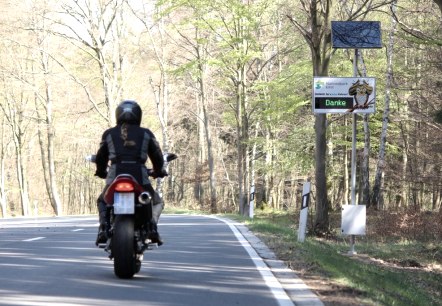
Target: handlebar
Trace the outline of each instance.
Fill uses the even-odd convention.
[[[176,154],[172,153],[164,153],[163,156],[164,162],[168,163],[169,162],[174,160],[178,158],[178,156]],[[96,155],[94,154],[90,154],[92,155],[88,155],[85,157],[86,161],[94,163],[96,162]]]
[[[178,158],[178,157],[176,154],[172,153],[164,153],[163,155],[164,163],[164,167],[166,167],[168,163]],[[96,163],[96,155],[92,154],[87,156],[86,155],[85,159],[87,162]],[[155,171],[152,169],[147,169],[148,171],[148,176],[155,178],[157,178]]]
[[[88,162],[95,163],[96,161],[96,155],[87,155],[85,158],[86,161]]]

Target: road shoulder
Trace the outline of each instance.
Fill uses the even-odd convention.
[[[290,269],[287,266],[283,261],[279,260],[273,251],[272,251],[244,225],[224,217],[219,219],[236,227],[237,229],[243,236],[262,259],[269,268],[273,274],[278,280],[287,294],[295,305],[308,306],[322,306],[324,305],[317,295],[311,291],[309,287]]]

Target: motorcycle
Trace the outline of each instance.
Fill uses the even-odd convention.
[[[110,221],[106,230],[107,240],[105,244],[99,244],[98,247],[103,248],[108,253],[111,260],[113,259],[115,275],[120,278],[131,278],[140,271],[144,252],[149,249],[153,249],[158,244],[152,240],[151,235],[156,228],[153,228],[153,209],[154,201],[158,200],[159,195],[145,190],[136,180],[131,174],[120,174],[114,179],[105,192],[104,199],[107,205],[107,220]],[[177,158],[176,154],[170,153],[165,153],[163,157],[166,169],[169,162]],[[95,163],[95,155],[89,155],[86,159]],[[153,170],[149,170],[149,176],[153,176]]]

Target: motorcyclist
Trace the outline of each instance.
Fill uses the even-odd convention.
[[[103,133],[101,141],[96,157],[96,170],[95,175],[106,180],[106,185],[102,193],[97,200],[99,215],[99,221],[100,225],[98,234],[96,244],[105,243],[107,239],[106,232],[109,226],[110,218],[104,199],[105,192],[116,176],[123,173],[130,174],[142,185],[144,189],[150,192],[154,199],[153,212],[153,219],[148,226],[150,229],[149,239],[160,246],[163,242],[157,230],[157,223],[163,208],[163,204],[157,193],[154,190],[148,178],[149,174],[145,164],[148,158],[150,159],[153,167],[153,178],[161,178],[167,176],[167,173],[163,167],[164,163],[162,151],[154,135],[149,129],[140,127],[142,116],[142,110],[136,101],[130,100],[124,100],[117,107],[115,113],[117,125],[107,130]],[[109,160],[111,163],[108,170],[108,166]]]

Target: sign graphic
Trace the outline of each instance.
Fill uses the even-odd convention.
[[[315,77],[313,83],[313,99],[312,103],[314,113],[375,113],[375,78],[347,78]]]

